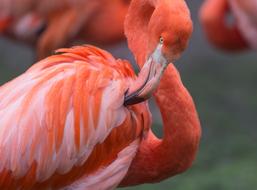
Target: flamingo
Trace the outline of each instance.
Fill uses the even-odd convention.
[[[29,0],[18,0],[14,3],[10,0],[0,0],[0,33],[33,45],[36,43],[37,47],[37,55],[39,59],[44,58],[52,53],[53,51],[70,43],[75,39],[79,41],[81,40],[96,44],[107,44],[116,42],[124,38],[123,24],[130,0],[96,0],[92,1],[84,0],[78,0],[74,1],[68,0],[63,1],[57,0],[45,0],[41,1]]]
[[[200,19],[204,30],[206,34],[209,41],[217,47],[224,50],[235,51],[240,51],[248,49],[257,49],[257,16],[256,12],[257,8],[257,1],[255,0],[206,0],[203,5],[200,11]],[[230,13],[235,19],[234,23],[230,24],[226,23],[226,18]]]
[[[125,31],[129,45],[141,70],[137,76],[127,61],[116,59],[107,52],[93,46],[80,46],[58,49],[57,53],[35,64],[23,74],[0,87],[0,185],[0,189],[58,189],[87,190],[97,189],[102,190],[139,184],[157,182],[182,172],[190,167],[197,153],[201,132],[199,118],[192,98],[182,83],[178,72],[171,62],[177,59],[186,47],[192,32],[192,24],[189,11],[185,2],[181,0],[132,0],[125,23]],[[151,130],[151,115],[148,108],[147,99],[153,94],[161,112],[164,125],[164,134],[163,139],[157,138]]]

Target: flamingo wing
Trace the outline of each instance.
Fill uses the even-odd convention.
[[[135,77],[131,67],[124,61],[115,60],[110,54],[93,47],[79,47],[72,49],[66,49],[58,50],[66,53],[59,55],[55,55],[36,64],[19,77],[0,87],[0,153],[1,157],[0,164],[0,188],[16,189],[21,187],[41,189],[52,188],[56,189],[66,186],[74,187],[72,189],[87,188],[91,189],[100,183],[105,187],[115,187],[124,176],[134,156],[143,131],[149,126],[149,115],[145,104],[134,105],[128,108],[123,106],[124,96],[128,86],[127,80]]]

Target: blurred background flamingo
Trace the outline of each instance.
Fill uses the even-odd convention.
[[[208,39],[212,44],[221,49],[233,51],[248,49],[257,49],[257,1],[255,0],[205,0],[201,8],[200,14],[200,18],[203,28]]]
[[[36,64],[23,74],[0,88],[0,150],[1,154],[0,165],[0,189],[7,189],[103,189],[113,189],[122,181],[121,186],[125,186],[157,182],[182,172],[189,168],[195,158],[199,143],[201,132],[198,116],[192,98],[181,82],[179,74],[171,62],[178,59],[187,46],[192,30],[192,23],[189,11],[185,2],[180,0],[167,1],[163,0],[159,1],[132,0],[130,9],[126,18],[125,29],[129,45],[141,70],[137,77],[127,61],[117,60],[105,51],[92,46],[82,46],[57,50],[60,54],[49,57]],[[151,132],[151,118],[146,102],[161,82],[154,96],[162,114],[164,125],[164,139],[159,139]]]
[[[130,1],[130,0],[104,0],[86,1],[82,0],[72,1],[60,1],[56,0],[50,1],[19,0],[14,3],[10,0],[0,0],[0,32],[17,40],[32,44],[36,44],[38,58],[42,58],[52,53],[55,49],[66,46],[71,45],[72,42],[80,40],[91,44],[100,45],[114,43],[124,38],[123,25],[124,20]]]

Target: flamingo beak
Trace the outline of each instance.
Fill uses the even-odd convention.
[[[154,62],[161,65],[168,65],[168,61],[167,60],[162,52],[162,50],[163,44],[159,43],[156,48],[150,56],[149,59],[151,59],[152,57],[153,61]]]
[[[168,64],[167,60],[164,56],[162,52],[162,44],[159,44],[153,52],[149,57],[141,70],[138,79],[137,78],[138,82],[136,80],[135,84],[139,84],[130,88],[126,94],[125,98],[124,105],[130,105],[142,102],[150,98],[152,94],[157,87],[159,83],[160,79],[163,74],[164,71]]]

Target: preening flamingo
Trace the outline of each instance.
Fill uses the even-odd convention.
[[[92,46],[82,46],[57,50],[58,54],[47,58],[37,63],[22,75],[0,87],[0,189],[90,189],[112,189],[118,186],[125,186],[157,182],[184,171],[191,166],[198,148],[201,130],[197,113],[193,100],[183,85],[177,71],[171,62],[178,58],[186,47],[192,31],[192,25],[189,11],[185,2],[181,0],[132,0],[125,24],[125,30],[129,45],[141,69],[137,77],[127,61],[117,60],[105,51]],[[164,125],[164,139],[158,139],[151,131],[151,117],[146,100],[153,94],[160,109]]]
[[[206,0],[203,5],[200,12],[200,20],[207,36],[208,40],[217,47],[226,50],[237,51],[251,48],[252,49],[257,49],[257,12],[256,14],[257,6],[257,0]],[[235,19],[234,23],[228,23],[227,18],[230,13]]]
[[[43,58],[52,53],[56,49],[69,44],[75,40],[82,40],[89,43],[100,44],[107,44],[116,42],[120,40],[124,39],[124,21],[130,1],[130,0],[78,0],[73,1],[69,0],[37,0],[18,0],[14,2],[11,0],[0,0],[0,31],[10,37],[32,44],[32,45],[36,43],[38,56],[39,58]]]

